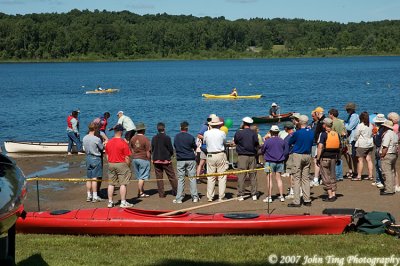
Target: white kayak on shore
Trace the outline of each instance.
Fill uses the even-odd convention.
[[[64,142],[45,142],[23,141],[6,141],[5,140],[4,145],[6,152],[11,153],[67,153],[68,143]],[[74,146],[72,151],[76,152],[76,147]]]

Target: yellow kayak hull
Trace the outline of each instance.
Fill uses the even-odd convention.
[[[262,97],[262,95],[256,95],[240,96],[233,96],[228,94],[226,95],[218,95],[206,94],[202,94],[202,96],[208,99],[258,99]]]
[[[103,94],[114,93],[119,92],[119,89],[108,88],[110,89],[100,90],[86,91],[86,94]]]

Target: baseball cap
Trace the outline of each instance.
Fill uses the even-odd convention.
[[[116,114],[119,115],[120,114],[124,114],[124,112],[122,111],[120,111]]]
[[[294,126],[293,122],[287,121],[289,122],[285,122],[284,124],[284,128],[289,129],[293,129],[294,127]]]
[[[323,113],[324,111],[325,110],[321,107],[320,106],[316,107],[313,111],[314,112]]]

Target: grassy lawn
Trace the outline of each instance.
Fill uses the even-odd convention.
[[[327,256],[331,255],[344,258],[344,265],[348,265],[347,260],[350,255],[369,258],[378,257],[389,257],[393,255],[400,258],[399,251],[399,240],[391,236],[385,235],[366,235],[355,233],[336,236],[247,236],[185,237],[181,236],[175,237],[168,236],[156,237],[113,236],[105,237],[73,236],[35,235],[17,235],[17,265],[154,265],[272,265],[270,254],[276,254],[280,265],[301,265],[307,257],[319,257],[325,262],[321,263],[316,262],[308,265],[326,265]],[[294,263],[283,263],[282,259],[291,259],[290,256],[300,256],[292,258]],[[356,265],[367,265],[362,263]]]

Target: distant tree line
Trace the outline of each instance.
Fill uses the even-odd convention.
[[[78,10],[74,9],[67,13],[59,14],[55,13],[16,15],[0,14],[0,60],[118,60],[176,58],[188,59],[203,58],[275,57],[298,56],[355,55],[400,54],[400,21],[388,21],[352,23],[345,24],[336,22],[314,21],[299,19],[242,19],[231,21],[221,17],[213,18],[209,17],[179,16],[163,14],[141,16],[127,11],[118,12]]]

